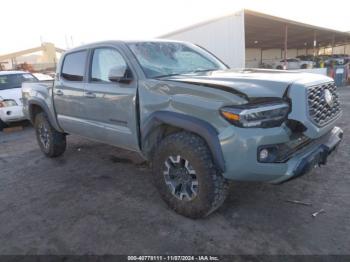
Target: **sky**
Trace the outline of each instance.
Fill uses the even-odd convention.
[[[95,41],[134,39],[150,39],[204,21],[232,13],[244,8],[253,10],[302,22],[343,31],[350,31],[350,23],[349,16],[350,0],[325,1],[321,0],[244,0],[118,0],[1,0],[0,54],[16,51],[39,46],[41,42],[53,42],[56,46],[64,49]]]

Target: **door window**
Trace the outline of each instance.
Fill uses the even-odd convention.
[[[111,82],[109,79],[109,73],[112,68],[117,67],[126,66],[127,65],[125,61],[121,55],[117,50],[110,48],[99,48],[94,50],[91,69],[91,80],[95,82]]]
[[[65,56],[62,69],[62,74],[61,74],[64,79],[71,81],[83,81],[84,71],[85,73],[86,57],[86,51],[80,51],[78,52],[70,53]]]

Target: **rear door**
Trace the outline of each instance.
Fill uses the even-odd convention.
[[[117,47],[99,47],[92,50],[90,56],[90,67],[88,81],[85,88],[84,99],[84,105],[85,117],[86,122],[89,126],[89,137],[96,140],[120,147],[137,151],[139,150],[138,141],[138,125],[136,101],[137,85],[136,74],[129,72],[133,77],[132,81],[127,83],[115,82],[110,81],[108,76],[112,68],[125,65],[131,70],[122,52]]]
[[[74,133],[84,135],[81,131],[85,131],[81,127],[82,118],[84,115],[84,109],[82,104],[84,100],[84,89],[85,83],[84,83],[87,60],[87,50],[80,51],[69,53],[65,55],[61,68],[61,72],[55,82],[53,93],[54,97],[54,103],[58,121],[63,130],[69,133]]]

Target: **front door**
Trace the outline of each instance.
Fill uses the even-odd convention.
[[[138,140],[138,126],[136,101],[137,87],[137,82],[135,78],[135,73],[132,81],[127,83],[109,81],[109,74],[112,69],[119,66],[124,66],[128,67],[126,61],[118,50],[113,47],[99,47],[91,51],[90,64],[91,64],[89,72],[88,82],[85,87],[84,102],[85,119],[89,126],[89,136],[93,139],[120,147],[139,151]]]

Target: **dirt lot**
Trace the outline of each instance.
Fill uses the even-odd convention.
[[[22,131],[10,133],[0,133],[0,254],[204,254],[350,254],[350,142],[348,134],[350,130],[350,88],[340,91],[344,110],[343,117],[338,124],[344,129],[345,135],[344,140],[336,156],[331,158],[328,165],[294,181],[278,186],[253,183],[232,183],[230,196],[219,211],[202,220],[192,220],[179,216],[167,208],[158,195],[151,182],[149,169],[132,153],[74,136],[68,136],[68,149],[63,157],[56,159],[45,158],[38,149],[32,127],[27,127]],[[285,200],[299,200],[313,204],[308,206],[290,203]],[[311,214],[321,209],[326,210],[315,218]]]

